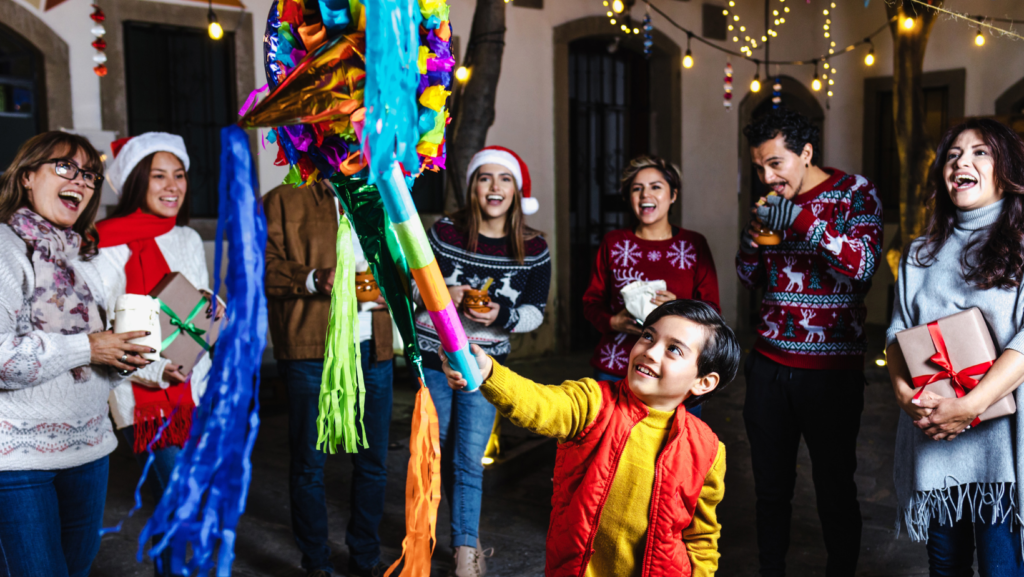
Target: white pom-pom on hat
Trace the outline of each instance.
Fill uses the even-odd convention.
[[[524,161],[512,150],[501,146],[489,146],[482,149],[472,157],[467,170],[466,185],[468,190],[473,173],[481,166],[487,164],[497,164],[510,170],[522,195],[522,209],[524,214],[531,215],[539,211],[539,202],[531,196],[532,185],[528,167]]]
[[[144,158],[157,152],[167,152],[176,156],[182,163],[185,170],[189,169],[190,161],[186,149],[184,141],[180,136],[163,132],[147,132],[135,137],[131,137],[117,140],[111,143],[111,149],[114,155],[114,160],[106,171],[107,180],[119,198],[125,182],[132,171]]]

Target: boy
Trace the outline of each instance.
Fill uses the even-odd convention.
[[[547,541],[546,576],[713,576],[718,564],[717,540],[721,531],[714,510],[724,495],[725,448],[704,422],[688,414],[684,407],[699,405],[736,376],[740,349],[732,331],[710,305],[694,300],[676,300],[661,305],[647,317],[641,337],[630,353],[628,376],[619,382],[597,382],[588,378],[551,387],[537,384],[500,365],[477,348],[473,350],[485,381],[480,390],[501,414],[519,426],[559,440],[554,477],[553,507]],[[443,367],[452,389],[461,390],[467,385],[461,374],[451,369],[442,351]]]

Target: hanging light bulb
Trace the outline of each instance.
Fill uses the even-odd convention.
[[[980,47],[985,45],[985,38],[980,29],[979,30],[976,35],[974,41],[975,45]]]
[[[684,68],[689,69],[693,67],[694,62],[691,51],[688,49],[686,53],[683,58],[682,63]]]
[[[465,66],[459,66],[455,72],[455,76],[458,81],[463,83],[467,81],[470,75],[470,70]]]
[[[625,10],[625,6],[622,0],[613,0],[612,5],[611,4],[612,10],[616,13],[621,13]]]
[[[821,91],[822,85],[818,71],[818,63],[816,59],[814,62],[815,67],[813,80],[812,81],[811,86],[814,91]],[[824,64],[827,68],[828,63]]]
[[[209,37],[214,40],[220,40],[223,36],[223,28],[219,23],[215,14],[211,9],[208,14],[208,22],[209,20],[208,31]]]
[[[874,47],[872,43],[868,37],[864,40],[867,41],[870,47],[868,54],[865,57],[864,61],[866,66],[872,66],[875,62]]]
[[[755,74],[755,76],[750,85],[750,90],[755,93],[759,92],[761,88],[761,84],[759,78],[759,74]]]
[[[902,25],[904,29],[909,30],[913,29],[915,25],[915,20],[912,16],[908,16],[902,21]]]

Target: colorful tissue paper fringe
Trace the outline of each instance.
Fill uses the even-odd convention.
[[[264,253],[266,242],[266,222],[258,201],[257,180],[246,133],[235,125],[221,130],[220,214],[216,238],[228,240],[227,301],[226,322],[216,346],[209,385],[195,414],[190,439],[180,452],[164,495],[139,537],[139,561],[151,536],[161,537],[147,553],[155,559],[166,549],[171,548],[171,571],[175,574],[206,574],[214,568],[218,577],[229,577],[234,556],[235,530],[244,510],[252,471],[250,457],[259,426],[258,408],[259,372],[267,334],[267,310],[264,289]],[[216,242],[214,271],[221,271],[223,242]],[[218,293],[221,281],[219,273],[215,276],[214,293]]]

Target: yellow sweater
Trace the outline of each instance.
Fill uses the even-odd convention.
[[[644,551],[656,460],[666,441],[674,412],[650,410],[649,415],[634,428],[627,442],[603,510],[592,556],[586,572],[587,577],[639,575]],[[589,378],[578,381],[567,381],[557,386],[536,384],[495,362],[491,378],[480,387],[482,392],[501,414],[519,426],[564,442],[579,434],[596,419],[603,399],[599,383]],[[714,462],[706,477],[691,524],[683,533],[694,577],[711,577],[717,570],[719,556],[717,545],[721,527],[718,523],[715,509],[724,496],[725,447],[721,442]]]

